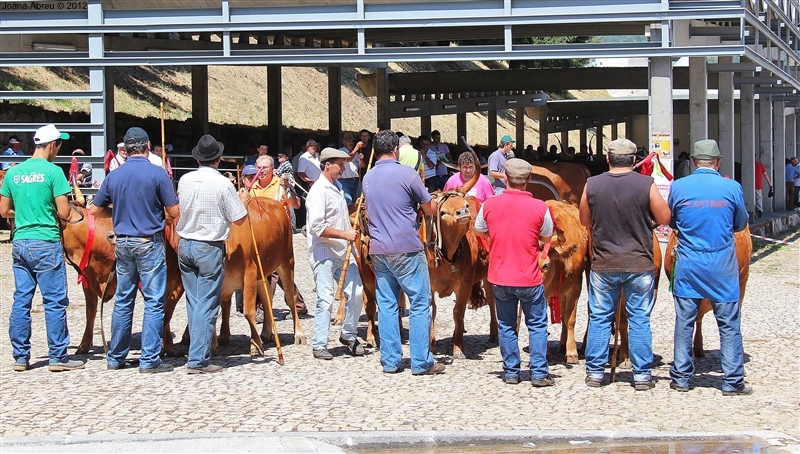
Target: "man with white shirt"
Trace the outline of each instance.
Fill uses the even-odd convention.
[[[344,191],[346,201],[349,206],[355,203],[360,193],[359,174],[360,160],[359,153],[361,146],[356,146],[355,138],[353,134],[348,132],[344,134],[342,142],[343,146],[339,150],[348,154],[348,158],[345,160],[343,173],[339,181]]]
[[[309,191],[307,199],[307,235],[309,257],[317,290],[317,297],[315,317],[315,333],[312,345],[314,358],[328,360],[334,357],[327,349],[334,292],[343,267],[347,267],[346,278],[343,291],[347,298],[345,306],[345,317],[339,341],[346,346],[353,356],[360,356],[364,354],[364,349],[357,338],[357,323],[361,312],[363,287],[354,257],[351,255],[347,264],[344,260],[348,243],[357,240],[358,232],[351,226],[347,204],[343,188],[339,181],[349,157],[349,153],[331,148],[325,148],[320,155],[321,176]]]
[[[108,171],[110,172],[116,169],[125,163],[127,159],[127,151],[124,142],[117,143],[117,152],[115,156],[111,160],[109,164]]]
[[[306,151],[299,157],[297,171],[298,175],[309,187],[319,178],[321,174],[319,157],[317,152],[318,146],[317,142],[313,139],[309,139],[306,144]]]

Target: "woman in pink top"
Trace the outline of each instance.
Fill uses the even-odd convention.
[[[463,185],[472,178],[477,171],[477,164],[472,153],[467,153],[460,154],[458,161],[460,172],[453,175],[449,178],[444,187],[444,191],[456,189]],[[478,181],[470,191],[466,195],[475,197],[479,204],[483,204],[488,198],[494,195],[494,191],[490,182],[486,176],[480,175]]]

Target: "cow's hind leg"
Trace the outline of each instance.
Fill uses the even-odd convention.
[[[619,338],[620,338],[618,355],[617,360],[617,368],[621,370],[628,370],[632,369],[632,364],[630,360],[629,347],[629,327],[626,306],[626,300],[624,290],[621,290],[620,297],[618,301],[617,310],[619,314],[620,325],[615,328],[619,330]]]
[[[374,293],[369,297],[365,285],[365,289],[363,293],[364,304],[364,308],[367,318],[367,323],[366,346],[369,347],[375,348],[379,347],[379,339],[378,328],[376,323],[377,307]]]
[[[702,320],[706,312],[712,311],[710,301],[704,299],[701,302],[696,319],[693,346],[693,350],[695,358],[701,358],[705,356],[702,329]]]
[[[82,339],[76,351],[78,355],[88,354],[92,346],[93,340],[93,332],[97,309],[98,297],[95,292],[88,288],[84,288],[83,291],[85,297],[86,309],[86,323]]]
[[[577,302],[580,290],[580,280],[577,284],[568,286],[574,291],[565,292],[564,297],[561,303],[562,330],[561,335],[561,344],[565,351],[565,359],[567,364],[579,364],[579,359],[575,337],[575,328],[577,308]],[[574,289],[577,289],[577,294],[575,294]]]

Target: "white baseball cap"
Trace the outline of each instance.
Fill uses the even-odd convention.
[[[53,124],[49,124],[38,129],[34,136],[34,143],[37,145],[49,143],[59,139],[65,140],[69,139],[69,134],[60,132]]]
[[[7,142],[10,144],[20,144],[20,143],[16,138],[12,138]]]

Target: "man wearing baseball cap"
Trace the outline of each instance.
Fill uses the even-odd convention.
[[[707,298],[710,302],[719,328],[721,364],[723,373],[722,395],[726,396],[749,395],[754,390],[745,384],[744,357],[740,321],[740,296],[738,263],[733,233],[741,231],[749,224],[741,185],[736,181],[722,177],[718,172],[721,156],[717,143],[713,140],[702,140],[695,143],[690,157],[697,169],[690,175],[673,182],[668,202],[672,215],[672,227],[680,231],[674,267],[673,296],[676,314],[674,334],[674,360],[670,370],[671,388],[680,392],[688,392],[694,369],[692,347],[694,326],[701,301]]]
[[[162,362],[160,355],[161,351],[167,276],[163,231],[166,225],[165,210],[171,217],[178,217],[180,213],[178,202],[171,181],[162,169],[154,166],[149,162],[150,142],[147,133],[139,127],[132,127],[125,133],[124,142],[128,157],[126,164],[107,176],[95,197],[90,208],[90,213],[96,216],[112,216],[114,231],[117,237],[115,251],[117,282],[111,328],[111,338],[107,359],[107,369],[112,370],[123,369],[130,349],[134,306],[139,282],[144,301],[139,368],[139,373],[156,373],[173,371],[173,366]]]
[[[506,187],[506,183],[504,177],[505,169],[504,164],[511,158],[513,158],[513,149],[515,141],[508,134],[501,137],[499,148],[488,157],[488,174],[495,180],[493,185],[497,194],[502,193]]]
[[[3,152],[3,155],[8,156],[23,156],[24,154],[20,149],[20,143],[17,136],[10,136],[8,142],[9,147]],[[6,170],[16,163],[2,162],[0,166],[2,170]]]
[[[508,384],[519,384],[521,361],[516,329],[518,308],[522,309],[528,333],[531,383],[533,387],[547,387],[555,385],[555,380],[550,376],[547,358],[547,315],[542,273],[538,266],[540,257],[546,256],[553,232],[553,223],[548,209],[544,202],[535,198],[525,190],[531,176],[531,165],[522,159],[513,158],[504,163],[505,190],[498,196],[489,198],[481,207],[475,221],[474,228],[477,235],[490,238],[488,280],[491,284],[496,303],[499,343],[503,360],[504,382]]]
[[[310,263],[313,271],[317,294],[315,317],[315,333],[312,345],[314,358],[329,360],[334,356],[327,350],[328,339],[334,294],[342,268],[347,268],[343,291],[346,298],[344,322],[342,326],[339,341],[346,346],[353,356],[364,355],[364,347],[356,337],[358,321],[362,306],[362,284],[356,263],[352,254],[349,258],[349,262],[344,262],[348,242],[354,242],[359,235],[350,222],[348,205],[344,190],[339,180],[351,155],[347,152],[328,147],[322,150],[320,157],[321,176],[309,191],[307,199],[307,238]]]
[[[66,272],[64,255],[56,213],[62,218],[69,218],[70,210],[67,195],[71,190],[62,170],[52,162],[69,134],[59,132],[53,124],[38,129],[34,136],[35,149],[31,158],[9,169],[0,191],[0,216],[16,219],[16,229],[13,233],[12,254],[15,283],[14,299],[9,320],[9,331],[15,363],[14,371],[27,371],[31,354],[31,316],[32,302],[37,283],[42,296],[49,349],[49,371],[64,371],[84,368],[84,361],[68,359],[67,351],[70,341],[66,318],[66,311],[68,303]]]
[[[652,178],[633,171],[637,146],[629,140],[622,138],[609,142],[607,157],[610,171],[588,179],[580,202],[579,211],[581,223],[591,230],[593,257],[591,267],[589,301],[590,313],[586,352],[586,385],[590,387],[602,387],[605,367],[608,360],[608,341],[620,294],[624,290],[626,311],[629,323],[630,355],[633,370],[634,388],[640,391],[652,389],[655,385],[652,376],[653,355],[650,317],[654,304],[655,279],[654,272],[653,224],[668,224],[671,214]]]

